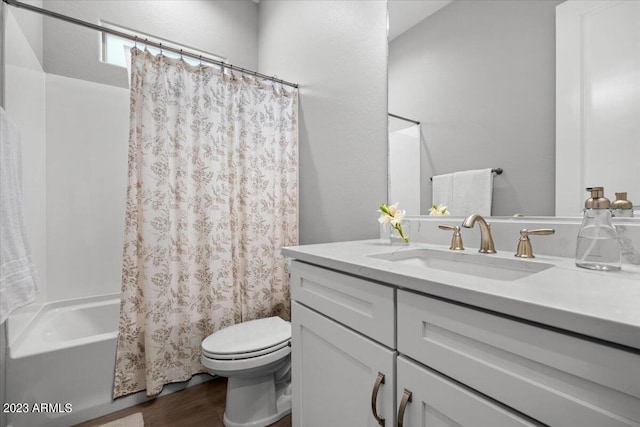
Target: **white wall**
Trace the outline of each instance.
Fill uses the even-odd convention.
[[[427,156],[422,173],[422,210],[425,214],[431,203],[431,176],[468,169],[503,168],[505,172],[494,179],[493,215],[508,215],[522,213],[528,215],[554,215],[555,185],[555,7],[561,1],[533,0],[510,1],[496,0],[459,0],[451,3],[392,41],[389,48],[389,111],[421,122],[424,141],[423,153]]]
[[[129,90],[71,78],[47,74],[46,83],[47,198],[46,202],[47,222],[47,280],[49,301],[120,292],[122,253],[124,233],[129,125]]]
[[[47,9],[96,24],[104,21],[203,51],[227,57],[231,64],[256,70],[258,54],[258,5],[250,0],[192,0],[188,1],[172,0],[153,1],[143,0],[111,1],[97,0],[47,0],[44,5]],[[44,18],[44,66],[46,72],[123,87],[127,87],[126,70],[99,62],[101,40],[98,32],[50,18]]]
[[[376,209],[386,201],[387,161],[387,74],[386,1],[294,1],[269,0],[260,2],[259,71],[269,75],[274,74],[300,84],[299,144],[300,156],[300,244],[352,240],[377,237],[379,232]]]
[[[29,45],[31,50],[41,65],[43,64],[43,16],[23,9],[10,7],[9,10],[10,10],[23,33]],[[44,1],[42,0],[20,0],[24,3],[37,7],[42,8]]]

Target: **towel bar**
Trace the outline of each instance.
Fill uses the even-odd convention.
[[[492,168],[492,173],[495,173],[497,175],[501,175],[503,173],[503,169],[501,168]],[[433,177],[430,177],[430,181],[434,180],[433,179]]]

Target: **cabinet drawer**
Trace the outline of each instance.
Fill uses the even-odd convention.
[[[420,426],[462,426],[521,427],[532,427],[540,425],[470,390],[431,370],[417,364],[402,357],[398,357],[397,366],[397,401],[400,402],[406,390],[411,392],[411,401],[407,404],[403,419],[403,425],[407,427]]]
[[[394,288],[299,262],[293,261],[291,267],[291,298],[322,313],[327,316],[391,348],[395,348],[395,328]]]
[[[640,426],[640,355],[536,326],[485,312],[404,291],[398,291],[398,351],[548,425],[592,427],[611,426]]]

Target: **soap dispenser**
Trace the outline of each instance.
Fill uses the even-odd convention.
[[[619,193],[615,193],[616,199],[615,201],[611,203],[611,208],[613,216],[618,217],[633,217],[633,205],[627,198],[627,192],[621,192]]]
[[[603,187],[594,187],[586,189],[591,192],[591,197],[585,201],[584,218],[578,234],[576,253],[576,266],[584,268],[603,271],[617,271],[621,269],[621,254],[615,227],[612,222],[609,199],[605,198]]]

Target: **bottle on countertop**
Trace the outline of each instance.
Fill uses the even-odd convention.
[[[617,271],[621,269],[621,253],[615,226],[613,225],[609,199],[605,198],[603,187],[593,187],[586,190],[591,192],[591,197],[585,201],[584,218],[578,234],[576,250],[576,266],[584,268],[603,271]]]
[[[621,192],[616,194],[615,192],[616,200],[611,203],[612,216],[616,217],[634,217],[633,204],[627,198],[627,192]]]

